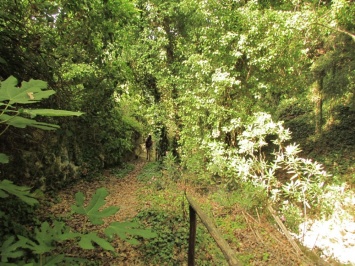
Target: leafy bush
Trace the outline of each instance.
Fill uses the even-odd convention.
[[[189,223],[187,218],[180,213],[173,212],[155,209],[141,211],[134,220],[149,226],[153,231],[157,233],[157,237],[151,240],[140,247],[145,263],[156,265],[180,265],[187,261],[188,240],[189,232]],[[207,231],[204,226],[198,226],[196,234],[196,265],[223,265],[224,259],[213,240]]]
[[[264,189],[260,187],[255,187],[252,183],[248,182],[243,182],[245,183],[241,183],[237,190],[228,191],[220,190],[212,195],[213,200],[214,200],[220,204],[226,209],[233,209],[236,205],[241,207],[248,212],[255,212],[255,208],[262,208],[265,204],[267,200],[267,196]]]
[[[257,113],[246,123],[239,122],[230,124],[232,125],[221,129],[228,132],[232,129],[243,132],[238,136],[237,148],[233,149],[229,148],[222,142],[218,140],[218,133],[215,139],[203,144],[203,148],[209,158],[208,171],[219,176],[223,177],[224,182],[229,188],[236,189],[245,182],[250,182],[255,186],[264,189],[272,202],[282,204],[286,200],[305,209],[320,204],[320,200],[325,180],[328,176],[321,165],[308,159],[301,158],[297,155],[301,152],[297,144],[286,144],[292,138],[289,130],[285,129],[282,122],[273,122],[270,115],[265,113]],[[271,152],[266,147],[271,144],[275,146]]]
[[[137,245],[137,240],[131,238],[130,235],[139,236],[142,238],[154,238],[156,235],[149,230],[136,229],[140,224],[133,222],[114,222],[108,225],[104,231],[105,239],[96,232],[89,228],[90,225],[99,225],[103,224],[103,219],[114,214],[118,211],[118,207],[112,206],[102,209],[105,204],[105,199],[109,192],[104,188],[99,188],[88,203],[85,205],[85,196],[79,191],[75,196],[76,201],[72,208],[72,214],[83,215],[81,231],[77,231],[70,227],[63,221],[44,222],[39,226],[34,228],[33,234],[29,236],[15,235],[9,235],[0,248],[0,253],[1,261],[4,265],[23,264],[25,261],[41,265],[52,265],[60,263],[70,263],[72,265],[82,265],[83,260],[69,257],[64,254],[58,253],[60,245],[59,244],[67,241],[76,242],[81,249],[95,249],[94,244],[104,250],[114,252],[114,248],[109,241],[116,235],[125,240]]]
[[[142,182],[146,182],[144,183],[150,182],[156,178],[160,178],[162,175],[160,171],[161,169],[161,164],[158,162],[149,162],[151,163],[147,163],[143,168],[141,172],[138,176],[137,179]]]
[[[121,167],[114,170],[113,171],[112,173],[118,178],[122,178],[126,176],[127,174],[133,170],[135,166],[133,165],[135,164],[127,163],[125,164]]]
[[[302,214],[299,207],[294,205],[291,203],[286,202],[281,206],[279,215],[286,226],[290,231],[297,233],[299,232],[299,225],[302,223],[303,219]]]
[[[180,177],[180,174],[179,167],[176,161],[176,156],[175,158],[172,152],[167,152],[167,155],[163,157],[163,169],[169,179],[173,181],[177,181]]]
[[[18,229],[14,226],[10,227],[9,223],[15,213],[7,210],[14,207],[10,205],[15,201],[9,201],[6,207],[0,214],[3,223],[1,235],[2,243],[0,250],[1,265],[42,265],[73,264],[82,265],[83,260],[69,257],[59,253],[57,249],[60,243],[67,241],[77,241],[79,246],[84,249],[94,249],[94,244],[105,250],[113,252],[114,248],[106,239],[99,236],[97,232],[88,229],[88,225],[102,225],[104,218],[114,214],[118,211],[118,207],[113,206],[103,209],[108,191],[104,188],[99,188],[86,205],[84,194],[80,192],[75,195],[76,203],[72,207],[72,214],[83,215],[83,225],[80,232],[73,230],[64,221],[42,222],[39,227],[32,224],[33,231],[28,232],[23,228]],[[33,119],[36,115],[49,116],[66,116],[79,115],[83,113],[59,110],[43,109],[17,109],[17,104],[29,104],[37,102],[55,93],[53,90],[42,91],[46,86],[46,82],[32,80],[28,83],[23,81],[22,86],[17,87],[17,79],[10,77],[0,85],[0,123],[22,128],[30,126],[46,130],[54,130],[60,126],[37,121]],[[151,238],[156,235],[148,230],[137,229],[138,223],[124,223],[112,222],[105,230],[105,236],[110,239],[116,235],[135,244],[138,242],[130,239],[127,234],[140,236],[144,238]],[[28,187],[18,186],[7,180],[3,180],[0,184],[0,198],[8,198],[16,195],[21,202],[20,207],[24,204],[32,206],[38,203]],[[10,160],[7,155],[0,153],[0,163],[6,163]]]

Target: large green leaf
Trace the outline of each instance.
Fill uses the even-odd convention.
[[[13,104],[25,104],[34,103],[46,98],[54,94],[55,90],[41,90],[47,87],[47,85],[44,81],[38,80],[31,80],[28,82],[23,81],[21,87],[17,87],[17,79],[11,76],[1,83],[0,92],[0,106],[7,106],[0,110],[0,123],[4,123],[19,128],[25,128],[28,126],[39,128],[45,130],[55,130],[60,127],[57,125],[43,122],[39,122],[35,120],[24,117],[21,115],[29,115],[32,119],[38,115],[43,116],[79,116],[83,114],[82,112],[74,112],[65,110],[43,109],[23,109],[17,110]],[[0,164],[3,158],[0,157]],[[3,101],[7,102],[6,104],[2,103]],[[15,115],[7,115],[12,113]]]
[[[128,238],[128,235],[133,236],[140,236],[144,238],[153,238],[157,236],[157,234],[148,229],[142,229],[136,228],[140,225],[139,224],[135,222],[113,222],[110,226],[105,229],[105,233],[108,237],[112,237],[115,235],[117,235],[122,239],[132,244],[136,244],[140,243],[137,240]]]
[[[8,259],[11,258],[18,258],[22,256],[23,255],[23,251],[18,249],[25,246],[26,241],[22,240],[15,242],[15,238],[14,236],[10,236],[9,238],[5,240],[0,249],[1,260],[1,264],[4,263],[8,262]]]
[[[5,114],[1,114],[3,115],[0,115],[0,122],[2,121],[5,123],[15,127],[21,128],[25,128],[29,126],[37,128],[44,130],[55,130],[61,127],[58,126],[58,125],[41,122],[39,122],[35,120],[30,119],[19,116],[10,116]]]
[[[59,242],[64,240],[73,239],[81,235],[77,233],[71,233],[65,223],[58,221],[54,221],[53,225],[51,225],[47,222],[43,222],[40,227],[35,228],[34,240],[33,241],[25,237],[19,236],[20,239],[26,240],[26,248],[30,249],[36,254],[43,254],[52,251],[56,247],[55,242]]]
[[[43,222],[40,227],[36,227],[34,235],[32,239],[27,238],[20,235],[18,237],[19,241],[15,242],[15,237],[13,236],[9,237],[4,243],[0,249],[1,261],[0,265],[7,262],[9,258],[19,258],[23,256],[23,251],[18,249],[22,248],[31,250],[35,254],[45,254],[51,251],[56,248],[56,243],[65,240],[72,239],[83,236],[78,233],[71,233],[69,229],[64,222],[54,221],[52,226],[47,222]],[[53,256],[47,257],[46,261],[44,265],[56,265],[63,262],[69,262],[73,259],[77,261],[78,259],[72,258],[67,258],[63,255],[55,255]],[[25,265],[31,265],[30,263]],[[6,265],[11,265],[9,264],[3,264]],[[92,239],[96,240],[94,237]]]
[[[28,104],[35,103],[43,99],[47,98],[56,92],[53,90],[42,90],[47,87],[47,83],[43,81],[39,80],[31,80],[28,82],[24,81],[20,87],[17,87],[18,82],[16,78],[11,76],[1,83],[0,94],[0,101],[9,101],[9,104],[17,103],[24,104]]]
[[[61,236],[66,228],[65,223],[57,221],[54,221],[53,227],[49,225],[49,223],[48,222],[44,222],[42,223],[40,228],[35,228],[35,236],[36,240],[40,243],[42,243],[48,246],[51,246],[53,241],[57,241],[61,240]]]
[[[37,115],[44,116],[52,116],[50,117],[59,116],[79,116],[83,114],[82,112],[76,112],[64,110],[48,109],[23,109],[23,113],[29,114],[31,117],[32,118],[36,117]]]
[[[97,236],[97,233],[91,232],[88,234],[86,234],[81,236],[81,240],[79,242],[79,246],[84,249],[94,249],[94,246],[92,245],[92,241],[93,242],[97,244],[101,247],[106,250],[114,251],[114,249],[110,243],[104,239]]]
[[[0,163],[8,163],[9,162],[9,158],[6,154],[0,153]]]
[[[54,246],[50,245],[46,245],[45,242],[41,242],[33,241],[30,239],[19,235],[18,237],[20,241],[22,241],[26,243],[24,247],[31,250],[33,253],[38,254],[44,254],[53,250],[54,248]]]
[[[115,206],[111,206],[100,211],[99,209],[105,204],[105,199],[108,194],[107,190],[104,188],[98,188],[86,208],[84,205],[85,197],[82,192],[76,193],[75,197],[76,201],[76,205],[72,205],[71,207],[73,211],[79,214],[85,215],[90,219],[91,223],[96,225],[103,224],[103,218],[110,216],[116,213],[120,209]]]
[[[8,197],[8,193],[16,196],[22,200],[24,202],[32,206],[38,203],[38,202],[34,197],[34,195],[30,192],[30,188],[23,186],[18,186],[14,184],[10,181],[5,179],[0,182],[0,198],[4,198]]]
[[[56,265],[66,265],[62,263],[66,262],[65,261],[65,256],[64,254],[60,254],[58,255],[47,257],[46,258],[44,266],[45,265],[49,265],[47,266]]]

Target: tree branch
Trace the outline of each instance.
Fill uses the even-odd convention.
[[[317,25],[330,29],[334,31],[337,31],[345,34],[351,37],[355,43],[355,34],[352,33],[348,31],[340,29],[341,28],[335,28],[325,25],[318,23],[312,23],[316,25]]]

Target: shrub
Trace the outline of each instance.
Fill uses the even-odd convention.
[[[324,183],[328,176],[321,165],[309,159],[299,157],[300,150],[297,144],[287,144],[291,138],[291,133],[284,127],[282,122],[275,123],[269,114],[263,113],[257,113],[246,122],[231,122],[230,126],[221,129],[227,132],[234,130],[241,132],[238,138],[237,148],[229,148],[225,143],[219,140],[218,136],[211,140],[203,143],[203,148],[206,152],[209,163],[206,168],[212,174],[221,176],[225,184],[232,189],[236,189],[243,186],[243,183],[248,182],[255,186],[263,189],[273,203],[282,205],[287,200],[296,206],[300,206],[305,209],[317,206],[320,202],[323,187]],[[273,143],[274,150],[267,149]]]

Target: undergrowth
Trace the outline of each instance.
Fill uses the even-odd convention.
[[[162,175],[160,171],[161,170],[161,166],[159,162],[149,162],[151,163],[147,163],[143,168],[141,172],[137,177],[138,181],[140,181],[146,183],[147,183],[152,180],[152,179],[161,177]]]
[[[140,181],[145,183],[145,187],[140,193],[140,200],[144,205],[144,209],[133,220],[142,224],[142,226],[151,228],[158,236],[155,238],[145,242],[140,248],[145,263],[152,265],[181,265],[187,262],[187,257],[189,230],[188,205],[183,192],[178,190],[174,178],[170,178],[162,173],[166,168],[158,162],[147,163],[138,177]],[[227,265],[223,255],[203,224],[198,220],[197,226],[195,256],[195,261],[196,265]]]
[[[130,172],[135,168],[135,165],[131,163],[127,163],[122,166],[122,167],[115,169],[112,170],[112,174],[113,174],[118,178],[123,178]]]
[[[144,226],[149,226],[153,231],[157,233],[157,237],[146,242],[140,249],[143,255],[145,263],[152,265],[181,265],[187,261],[187,257],[189,230],[189,224],[188,217],[184,216],[184,214],[162,209],[153,209],[141,211],[135,218],[136,221],[144,222]],[[201,224],[197,226],[196,241],[196,249],[195,259],[196,265],[227,265],[221,253],[217,247],[214,241],[205,228]]]

